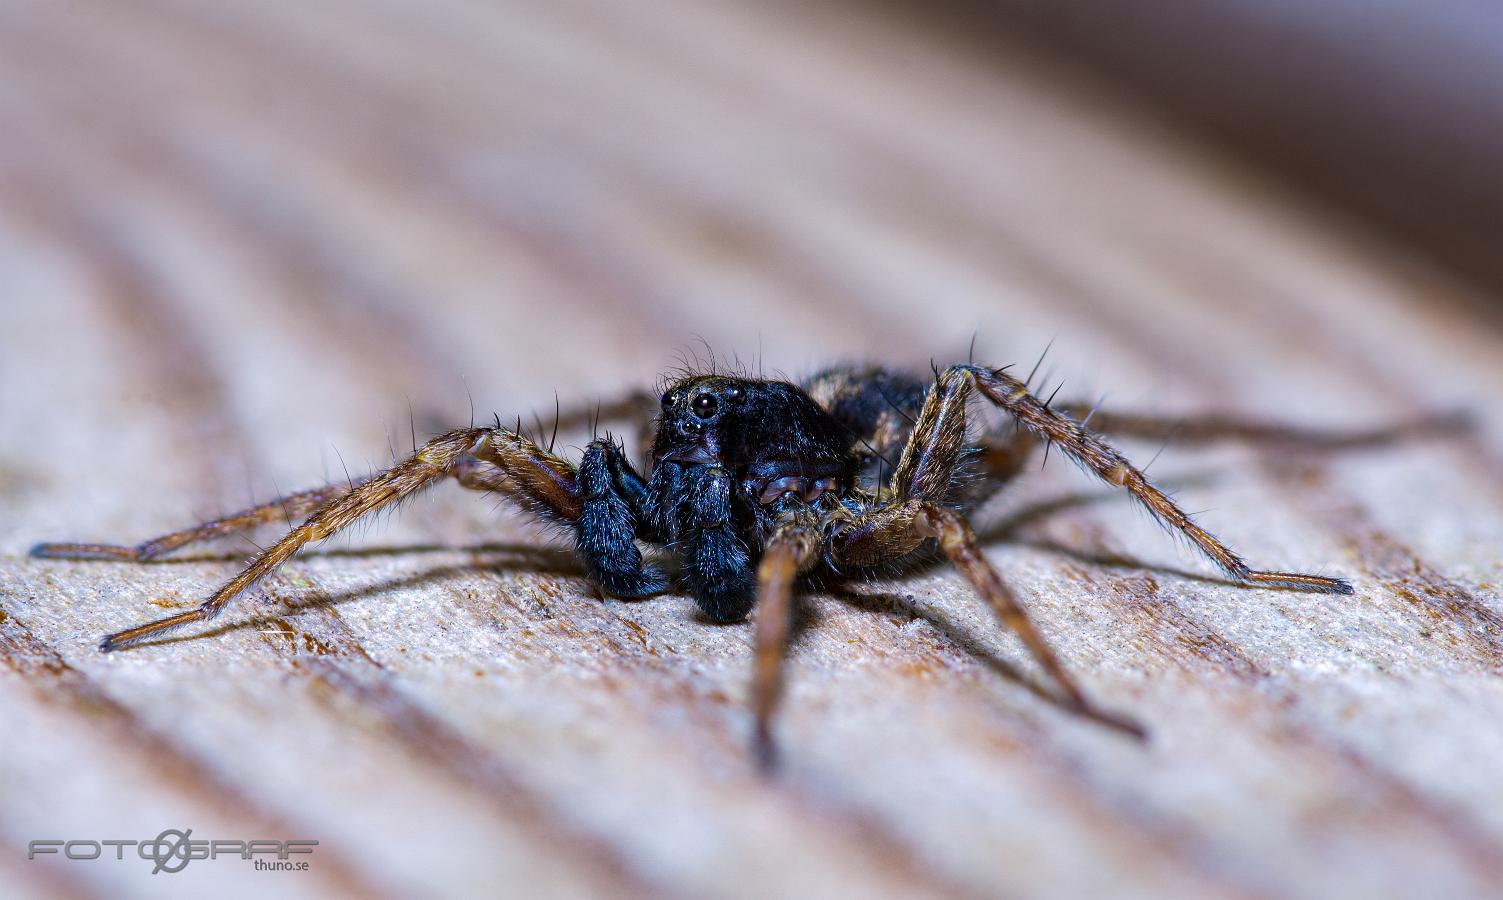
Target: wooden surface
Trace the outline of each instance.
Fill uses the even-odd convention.
[[[493,895],[1171,897],[1485,896],[1503,883],[1503,433],[1503,335],[1460,314],[1460,287],[1185,144],[1016,48],[962,46],[915,20],[853,7],[709,3],[117,3],[12,0],[0,5],[0,871],[8,895]],[[1463,406],[1480,417],[1475,436],[1323,454],[1240,446],[1166,449],[1151,471],[1253,563],[1351,576],[1356,596],[1318,596],[1229,586],[1117,495],[1055,458],[988,508],[989,550],[1091,694],[1153,730],[1146,747],[1071,716],[1031,692],[1037,671],[948,569],[807,600],[792,653],[780,780],[760,781],[746,757],[750,625],[710,626],[684,597],[602,602],[551,537],[451,485],[283,569],[200,636],[103,657],[98,635],[194,603],[235,570],[243,542],[155,565],[30,561],[36,540],[137,540],[267,496],[380,465],[422,433],[479,415],[551,414],[554,401],[609,399],[708,346],[754,367],[797,374],[844,357],[924,365],[961,358],[974,332],[979,358],[1030,365],[1052,338],[1050,387],[1121,410],[1226,412],[1353,427]],[[154,876],[143,861],[26,861],[31,839],[148,839],[171,827],[208,839],[318,839],[310,873],[265,873],[230,859]]]
[[[954,0],[976,25],[1026,33],[1118,85],[1142,92],[1162,110],[1172,110],[1181,126],[1193,123],[1261,166],[1273,167],[1314,195],[1327,196],[1377,223],[1418,252],[1428,253],[1498,291],[1503,291],[1503,256],[1497,245],[1503,230],[1503,181],[1494,176],[1503,148],[1503,19],[1497,4],[1274,0],[1159,0],[1148,11],[1135,5],[1074,0]]]

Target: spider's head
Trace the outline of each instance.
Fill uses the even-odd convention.
[[[694,375],[672,382],[662,396],[661,412],[653,453],[654,461],[720,465],[735,468],[760,461],[839,457],[849,452],[850,438],[841,427],[797,386],[784,382],[711,375]]]
[[[661,411],[653,455],[656,461],[670,461],[691,464],[717,464],[721,463],[722,439],[726,433],[735,429],[734,420],[738,418],[747,397],[747,383],[738,379],[716,376],[690,376],[671,383],[661,397]]]

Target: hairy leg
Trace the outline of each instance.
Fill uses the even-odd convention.
[[[755,726],[753,742],[755,758],[765,772],[776,765],[776,751],[772,735],[772,722],[783,693],[783,665],[787,645],[794,583],[799,575],[809,570],[819,559],[820,540],[818,530],[812,522],[799,520],[780,526],[766,544],[757,570],[758,596],[756,607],[755,655],[751,695]]]
[[[281,565],[309,543],[326,539],[366,515],[395,504],[462,468],[473,455],[496,466],[515,489],[515,495],[528,501],[535,510],[561,521],[573,521],[580,513],[572,466],[514,433],[490,428],[471,428],[450,432],[423,445],[413,456],[322,503],[310,513],[304,522],[258,555],[248,565],[197,608],[107,636],[100,642],[100,651],[108,651],[194,623],[214,618],[242,591]]]
[[[192,545],[244,534],[270,524],[303,519],[319,506],[356,488],[367,479],[334,483],[294,493],[188,528],[151,538],[135,546],[98,543],[64,542],[40,543],[31,548],[30,555],[40,558],[113,560],[146,563]],[[570,407],[557,413],[548,428],[580,428],[599,421],[623,420],[636,429],[644,447],[650,445],[653,416],[657,408],[657,399],[646,391],[636,390],[597,405]],[[457,481],[466,488],[512,495],[517,487],[500,471],[473,457],[459,461],[453,473]]]
[[[189,545],[242,534],[280,520],[293,520],[305,517],[319,506],[354,489],[362,482],[332,484],[287,495],[275,500],[182,530],[152,538],[135,546],[83,543],[45,543],[36,545],[30,552],[33,557],[71,559],[106,559],[139,562],[153,560]]]
[[[1138,733],[1142,730],[1096,711],[1064,667],[995,568],[983,556],[968,524],[955,512],[928,500],[907,499],[877,508],[834,529],[827,540],[827,553],[834,564],[857,567],[875,566],[915,551],[927,540],[936,539],[945,555],[994,611],[1001,623],[1020,637],[1037,663],[1062,691],[1069,706]]]
[[[568,430],[599,428],[600,423],[613,422],[628,425],[633,431],[639,453],[646,454],[652,444],[656,428],[656,418],[660,408],[659,397],[645,390],[635,389],[592,405],[579,405],[561,409],[556,413],[550,428]]]
[[[31,548],[30,555],[40,558],[117,560],[135,562],[152,561],[188,546],[243,534],[269,524],[303,519],[324,503],[348,493],[369,479],[363,479],[334,483],[290,494],[227,516],[153,538],[134,546],[92,543],[41,543]],[[517,485],[495,465],[471,456],[462,458],[456,464],[452,474],[460,485],[471,490],[511,495],[517,494]]]
[[[745,540],[736,520],[737,511],[733,498],[735,480],[731,472],[719,466],[692,466],[681,474],[683,503],[669,514],[679,520],[674,533],[682,536],[683,579],[701,610],[714,621],[724,623],[740,621],[748,615],[756,601],[755,548]]]
[[[971,527],[962,517],[950,510],[933,504],[926,504],[919,518],[922,528],[932,533],[951,562],[988,602],[1001,622],[1021,638],[1035,659],[1065,693],[1071,708],[1096,720],[1140,739],[1146,739],[1147,731],[1134,720],[1102,710],[1088,700],[1062,665],[1011,589],[983,554]]]
[[[954,366],[941,375],[928,396],[913,435],[894,474],[893,487],[899,496],[934,498],[953,475],[965,443],[967,402],[976,391],[1012,415],[1024,426],[1109,483],[1124,487],[1161,522],[1183,534],[1231,577],[1246,583],[1330,593],[1352,593],[1351,585],[1344,580],[1304,574],[1253,570],[1245,561],[1199,525],[1113,447],[1031,394],[1023,383],[1002,371],[973,366]]]
[[[968,509],[978,508],[1021,472],[1029,459],[1036,451],[1039,441],[1032,433],[1020,428],[985,435],[977,443],[970,457],[974,477],[962,478],[949,499],[953,504]]]
[[[492,463],[470,456],[463,456],[455,463],[452,474],[456,481],[463,487],[469,490],[512,496],[518,494],[518,489],[514,481]]]
[[[1472,425],[1468,417],[1458,413],[1423,416],[1387,427],[1337,431],[1295,426],[1244,417],[1209,414],[1168,417],[1100,410],[1086,404],[1068,402],[1050,405],[1056,412],[1089,426],[1092,431],[1139,438],[1187,443],[1206,443],[1221,440],[1283,445],[1314,450],[1341,450],[1381,446],[1405,439],[1449,434],[1467,430]]]
[[[618,444],[598,439],[588,446],[580,463],[577,476],[578,490],[582,503],[580,515],[575,523],[577,543],[592,578],[606,593],[621,597],[639,597],[661,592],[669,586],[668,578],[658,569],[644,564],[636,539],[651,520],[649,494],[645,483],[631,466]]]

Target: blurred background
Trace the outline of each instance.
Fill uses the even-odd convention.
[[[1190,127],[1221,150],[1278,175],[1291,189],[1315,195],[1356,220],[1383,231],[1393,242],[1480,282],[1491,299],[1503,285],[1503,255],[1497,251],[1503,228],[1503,183],[1496,177],[1503,146],[1503,14],[1490,2],[1464,2],[1439,5],[1389,0],[1340,0],[1316,4],[1273,0],[1208,4],[1173,0],[1148,10],[1100,4],[961,0],[959,14],[1044,47],[1128,92],[1176,125]]]
[[[978,896],[1481,896],[1503,881],[1503,743],[1502,458],[1497,397],[1503,394],[1503,17],[1494,4],[1275,0],[1141,5],[962,0],[938,3],[647,2],[0,0],[0,660],[0,720],[25,740],[0,743],[0,836],[10,848],[36,838],[152,836],[170,825],[228,837],[307,835],[324,840],[313,877],[279,882],[290,893]],[[1061,464],[1036,474],[990,511],[1005,538],[990,550],[1090,689],[1156,731],[1148,753],[1064,716],[1017,684],[1027,659],[945,571],[847,599],[812,598],[793,651],[784,784],[769,788],[743,762],[748,626],[706,627],[686,598],[604,604],[538,531],[448,487],[271,579],[217,636],[100,658],[96,635],[191,603],[234,570],[245,543],[158,567],[39,562],[24,555],[40,539],[138,540],[272,495],[380,466],[432,432],[492,414],[529,421],[619,398],[676,366],[729,365],[792,377],[853,358],[921,368],[966,357],[1029,369],[1052,344],[1039,381],[1062,397],[1173,417],[1206,411],[1347,429],[1465,408],[1478,419],[1472,435],[1314,458],[1261,448],[1170,449],[1154,469],[1255,563],[1353,576],[1356,599],[1239,590],[1219,582],[1140,514]],[[262,893],[265,877],[221,864],[153,880],[142,870],[29,862],[6,850],[0,876],[56,896]]]

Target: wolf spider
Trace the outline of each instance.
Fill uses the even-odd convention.
[[[1186,538],[1234,580],[1253,585],[1349,595],[1353,590],[1345,579],[1255,569],[1195,522],[1126,458],[1071,415],[1079,408],[1043,402],[1007,370],[964,364],[921,378],[883,368],[834,368],[798,384],[729,374],[690,374],[674,379],[662,395],[647,474],[637,472],[618,443],[608,438],[589,442],[577,466],[514,429],[493,426],[456,429],[418,447],[411,457],[361,481],[316,488],[132,547],[45,543],[32,551],[42,557],[150,560],[195,542],[243,532],[287,514],[306,518],[196,608],[109,635],[98,646],[107,652],[219,615],[232,599],[304,548],[449,476],[465,487],[513,498],[535,517],[571,530],[590,579],[607,595],[638,598],[671,590],[675,580],[644,558],[638,542],[663,546],[682,562],[678,582],[714,622],[738,622],[758,606],[752,699],[755,754],[764,767],[773,762],[772,721],[780,697],[792,593],[801,579],[827,582],[892,571],[894,565],[940,551],[1018,636],[1073,710],[1142,734],[1135,725],[1097,712],[1062,665],[1009,586],[982,553],[966,515],[1016,474],[1040,438],[1112,486],[1124,488],[1160,522]],[[1210,419],[1188,424],[1192,436],[1299,437],[1293,430]],[[1009,414],[1021,429],[975,435],[967,423],[967,406],[977,395]],[[1097,428],[1166,437],[1172,424],[1147,418],[1101,416]],[[1315,443],[1343,442],[1315,435]]]

